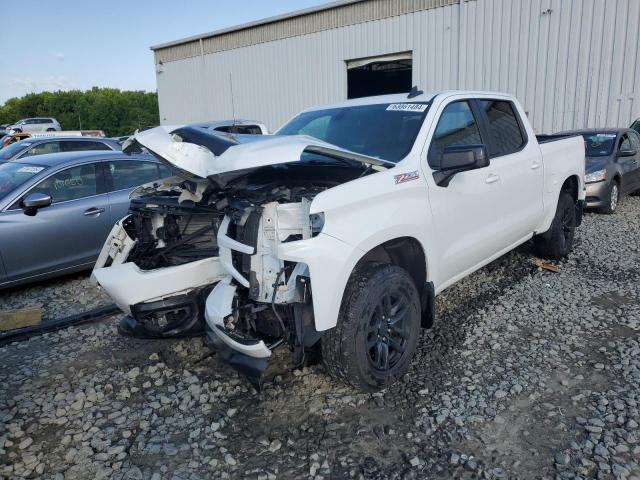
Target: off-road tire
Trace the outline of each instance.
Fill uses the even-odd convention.
[[[608,188],[606,201],[606,205],[600,208],[598,212],[605,214],[612,214],[616,212],[621,197],[620,190],[620,183],[615,179],[610,182],[609,190]]]
[[[386,387],[393,383],[406,373],[415,351],[420,332],[421,311],[419,293],[413,280],[407,271],[397,266],[370,262],[357,267],[352,274],[346,286],[336,327],[328,331],[321,340],[323,362],[330,375],[356,388],[366,391],[376,391]],[[406,305],[406,313],[403,317],[402,337],[386,322],[386,327],[379,327],[382,322],[385,298],[389,298],[392,306],[396,294],[396,305]],[[382,338],[387,342],[386,369],[374,368],[372,356],[379,356],[378,343],[373,347],[368,347],[368,342],[380,342],[380,335],[375,336],[371,331],[377,328],[387,328],[388,338]],[[392,343],[405,348],[396,350]]]
[[[535,251],[540,256],[548,259],[559,260],[565,257],[572,251],[574,242],[576,223],[576,213],[575,202],[572,195],[566,191],[561,191],[559,198],[556,213],[550,228],[546,233],[539,235],[534,238]]]

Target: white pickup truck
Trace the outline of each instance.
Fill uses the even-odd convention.
[[[204,329],[208,341],[220,356],[258,382],[275,348],[290,348],[294,365],[301,365],[309,349],[320,349],[328,373],[367,392],[386,387],[408,370],[422,328],[434,321],[434,297],[447,287],[533,237],[538,253],[557,260],[571,252],[575,229],[581,222],[584,197],[584,146],[581,137],[537,139],[520,104],[510,95],[481,92],[451,91],[427,94],[415,90],[409,94],[364,98],[303,111],[272,136],[245,144],[187,127],[161,127],[136,134],[135,140],[181,174],[173,180],[141,187],[132,198],[130,213],[113,228],[92,275],[127,314],[120,326],[122,333],[148,337],[188,335]]]

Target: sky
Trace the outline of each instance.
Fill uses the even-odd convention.
[[[153,55],[150,46],[326,3],[328,0],[136,0],[33,0],[18,7],[19,15],[13,8],[0,10],[0,43],[3,47],[3,53],[0,57],[0,106],[9,98],[46,90],[88,89],[94,86],[135,90],[156,91],[156,85]]]

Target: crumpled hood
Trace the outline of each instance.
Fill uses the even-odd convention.
[[[219,155],[215,155],[211,150],[201,145],[175,140],[172,134],[178,127],[164,127],[152,128],[135,134],[134,139],[154,154],[180,170],[202,178],[238,171],[243,171],[266,166],[300,161],[304,151],[323,154],[331,157],[357,161],[377,166],[394,167],[393,163],[348,151],[309,136],[302,135],[290,136],[264,136],[261,140],[237,144],[229,147]]]

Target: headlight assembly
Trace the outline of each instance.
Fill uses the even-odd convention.
[[[605,180],[607,176],[607,172],[606,169],[602,169],[597,171],[586,174],[585,178],[585,182],[588,183],[593,183]]]

